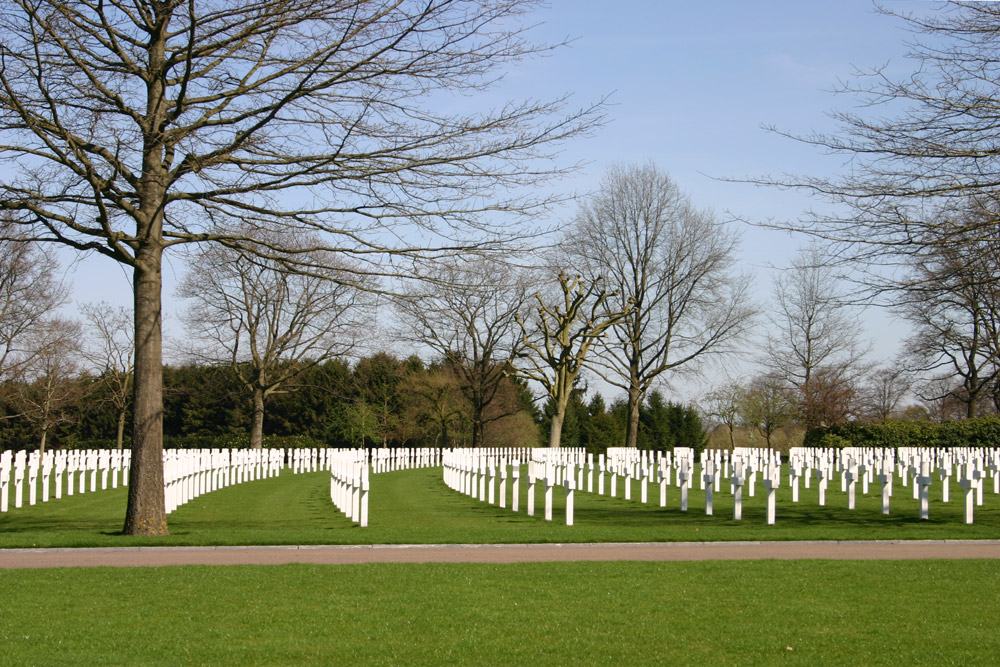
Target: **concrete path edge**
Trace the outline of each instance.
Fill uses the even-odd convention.
[[[892,540],[882,541],[696,542],[654,543],[477,544],[421,545],[309,545],[149,547],[34,549],[0,549],[0,569],[71,567],[133,567],[199,565],[270,565],[300,563],[339,565],[373,563],[500,563],[602,561],[674,561],[791,559],[835,560],[991,559],[1000,559],[1000,540]]]

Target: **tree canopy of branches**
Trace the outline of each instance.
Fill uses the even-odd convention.
[[[950,398],[964,405],[966,418],[975,417],[978,406],[987,395],[993,394],[994,402],[1000,407],[995,389],[1000,371],[1000,239],[970,240],[961,247],[952,245],[938,246],[921,253],[913,268],[906,298],[898,308],[901,315],[913,324],[914,331],[907,344],[909,362],[914,370],[932,374],[941,380],[942,394],[923,396],[928,399]]]
[[[190,302],[184,318],[200,345],[196,354],[205,360],[228,363],[249,395],[252,412],[250,442],[252,448],[262,448],[265,401],[273,394],[289,390],[291,383],[309,367],[351,353],[366,323],[365,317],[370,305],[367,293],[341,278],[346,271],[334,267],[335,258],[310,260],[315,267],[308,272],[291,272],[281,265],[260,256],[217,245],[204,247],[191,261],[178,292]],[[278,242],[285,247],[296,247],[294,239]]]
[[[468,94],[490,88],[511,64],[550,48],[527,40],[523,18],[532,0],[481,3],[473,0],[297,0],[247,3],[215,0],[67,3],[54,0],[9,0],[0,13],[0,159],[12,167],[0,183],[0,206],[34,238],[104,255],[132,268],[136,346],[133,451],[125,534],[166,534],[162,476],[161,273],[164,251],[178,244],[213,241],[272,256],[308,272],[308,258],[297,250],[272,246],[249,229],[311,229],[321,234],[323,247],[355,263],[362,274],[408,275],[415,262],[471,249],[485,253],[523,236],[504,213],[540,213],[553,201],[552,189],[534,187],[556,175],[555,145],[600,123],[601,107],[567,110],[565,101],[513,101],[491,110],[463,112],[472,102]]]
[[[838,92],[856,99],[858,111],[832,113],[840,128],[836,132],[795,137],[848,160],[850,168],[833,177],[809,176],[787,179],[763,179],[767,184],[804,189],[833,206],[787,226],[836,243],[841,256],[882,267],[893,259],[902,261],[930,246],[963,244],[970,238],[995,238],[995,215],[973,216],[957,222],[944,220],[935,213],[970,201],[985,211],[997,211],[1000,188],[1000,152],[996,147],[996,128],[1000,118],[1000,4],[989,2],[952,2],[927,6],[909,15],[882,8],[881,12],[902,21],[911,34],[908,57],[914,61],[913,74],[892,79],[883,67],[860,72]],[[876,287],[884,287],[881,269],[870,277]]]
[[[649,388],[667,373],[712,353],[732,351],[730,344],[747,331],[753,312],[747,300],[748,278],[732,274],[738,238],[708,213],[696,210],[676,184],[653,164],[613,167],[605,176],[599,192],[581,206],[564,246],[568,264],[591,281],[602,279],[615,296],[605,302],[609,311],[629,311],[612,328],[607,342],[596,351],[595,369],[609,382],[627,392],[630,418],[626,438],[627,447],[637,446],[640,407]]]
[[[397,301],[397,307],[406,327],[403,337],[429,348],[451,369],[471,407],[473,446],[479,448],[486,424],[506,416],[505,410],[489,410],[499,405],[500,392],[511,362],[519,347],[520,333],[515,317],[522,311],[528,298],[526,283],[513,268],[499,261],[479,258],[472,260],[462,260],[438,266],[419,291]]]
[[[559,291],[552,304],[547,303],[540,293],[536,294],[537,307],[535,320],[528,325],[518,314],[517,321],[522,331],[523,348],[518,354],[519,363],[514,372],[521,377],[538,382],[542,386],[553,403],[549,443],[549,447],[558,448],[567,407],[577,378],[592,347],[599,342],[609,328],[626,316],[628,311],[609,311],[605,305],[610,296],[599,281],[585,281],[579,276],[572,277],[560,272],[558,277]]]

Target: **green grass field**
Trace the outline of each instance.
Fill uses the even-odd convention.
[[[815,664],[996,664],[999,648],[1000,582],[995,561],[985,560],[931,561],[764,561],[681,563],[574,563],[196,567],[0,570],[0,663],[5,665],[108,664]],[[720,540],[1000,538],[1000,499],[988,492],[972,526],[965,526],[957,487],[950,504],[941,503],[936,489],[929,521],[919,521],[910,492],[898,487],[890,517],[881,516],[875,486],[852,513],[837,485],[830,485],[827,507],[816,506],[816,489],[802,490],[802,503],[791,504],[789,488],[780,489],[776,526],[765,526],[763,488],[744,504],[744,521],[734,523],[729,493],[716,494],[715,516],[704,516],[702,493],[693,489],[688,513],[679,512],[678,490],[671,489],[666,510],[657,507],[658,492],[650,488],[650,504],[642,505],[637,484],[631,500],[576,493],[576,526],[563,526],[564,492],[557,488],[554,521],[544,522],[539,487],[536,517],[525,516],[527,484],[523,479],[520,514],[463,496],[443,486],[440,468],[389,473],[373,477],[370,528],[355,527],[329,503],[327,474],[290,475],[231,487],[198,498],[171,515],[169,538],[132,538],[119,535],[126,497],[123,489],[78,495],[0,514],[0,547],[256,544],[461,543]]]
[[[356,527],[334,508],[328,497],[328,474],[293,475],[286,471],[278,477],[229,487],[195,499],[169,516],[170,537],[138,538],[120,536],[126,498],[124,488],[76,495],[0,514],[0,548],[21,547],[171,545],[426,543],[638,542],[653,541],[967,539],[1000,539],[1000,498],[987,489],[983,506],[976,508],[974,525],[964,525],[960,488],[954,483],[949,504],[940,502],[940,489],[935,486],[928,521],[918,519],[918,505],[909,490],[897,484],[890,516],[881,515],[877,483],[868,496],[858,496],[857,510],[847,511],[846,494],[839,492],[839,483],[831,483],[825,507],[818,506],[816,488],[801,490],[800,503],[792,503],[788,485],[778,490],[777,525],[766,526],[764,488],[759,483],[756,498],[745,497],[742,521],[732,521],[732,497],[725,491],[715,494],[715,515],[705,516],[703,491],[691,490],[689,512],[679,510],[679,490],[670,488],[667,508],[658,507],[658,489],[650,487],[649,503],[641,504],[638,483],[634,485],[631,501],[625,501],[620,483],[617,498],[576,492],[575,526],[564,526],[564,490],[555,489],[554,521],[543,521],[543,490],[538,484],[535,517],[526,516],[527,482],[522,478],[519,514],[464,496],[443,485],[440,468],[393,472],[373,476],[369,528]]]
[[[693,563],[581,563],[488,565],[474,564],[113,568],[0,571],[4,613],[0,616],[0,643],[4,665],[108,664],[568,664],[601,665],[666,664],[996,664],[1000,642],[995,626],[1000,613],[1000,582],[995,561],[752,561]]]

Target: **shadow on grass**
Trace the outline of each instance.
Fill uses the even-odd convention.
[[[121,535],[127,491],[120,489],[73,496],[0,515],[0,547],[272,544],[473,543],[551,542],[631,542],[652,541],[913,539],[1000,538],[1000,512],[996,497],[988,493],[986,506],[976,508],[976,523],[969,527],[962,523],[962,505],[956,492],[951,503],[931,502],[930,520],[919,520],[917,502],[901,487],[892,502],[892,515],[882,515],[879,494],[858,495],[858,510],[846,510],[846,495],[833,487],[827,493],[827,506],[816,505],[816,489],[802,490],[799,503],[793,503],[787,486],[777,490],[777,525],[766,526],[766,494],[759,489],[755,497],[745,496],[742,521],[733,521],[733,499],[726,488],[714,494],[714,516],[704,514],[704,491],[691,489],[688,512],[680,512],[679,489],[669,487],[666,508],[659,508],[659,487],[650,486],[648,503],[641,503],[639,483],[632,485],[632,500],[625,501],[620,484],[617,497],[575,492],[575,526],[565,526],[565,489],[553,489],[553,521],[544,521],[544,486],[537,484],[534,517],[526,514],[528,486],[525,474],[520,483],[519,513],[511,511],[510,480],[507,487],[507,509],[463,495],[443,485],[441,468],[384,473],[373,477],[369,526],[363,529],[353,524],[329,501],[329,475],[320,473],[281,476],[224,488],[193,500],[169,516],[170,537],[138,538]]]

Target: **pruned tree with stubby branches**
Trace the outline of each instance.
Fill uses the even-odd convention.
[[[604,288],[600,280],[587,281],[579,277],[560,273],[558,277],[559,290],[548,303],[541,293],[535,295],[537,303],[535,319],[527,322],[519,314],[516,319],[521,328],[523,348],[517,355],[519,361],[512,372],[522,378],[540,383],[553,405],[550,432],[549,447],[559,448],[563,423],[576,379],[581,371],[591,350],[605,335],[608,329],[627,315],[628,310],[609,312],[604,306],[611,296]]]
[[[425,0],[299,0],[236,2],[229,0],[66,2],[51,0],[7,0],[0,7],[0,158],[8,168],[0,181],[0,205],[29,238],[101,254],[132,269],[136,350],[132,460],[124,533],[166,535],[162,464],[162,269],[165,251],[184,243],[214,243],[266,257],[298,272],[314,272],[307,248],[274,247],[260,231],[314,231],[321,249],[335,254],[360,277],[412,278],[418,263],[460,253],[506,250],[538,230],[517,224],[519,217],[542,214],[558,197],[539,185],[564,171],[554,159],[561,141],[586,133],[601,122],[602,106],[567,109],[567,99],[512,101],[480,109],[473,94],[491,88],[510,66],[551,49],[528,40],[525,18],[534,0]]]

